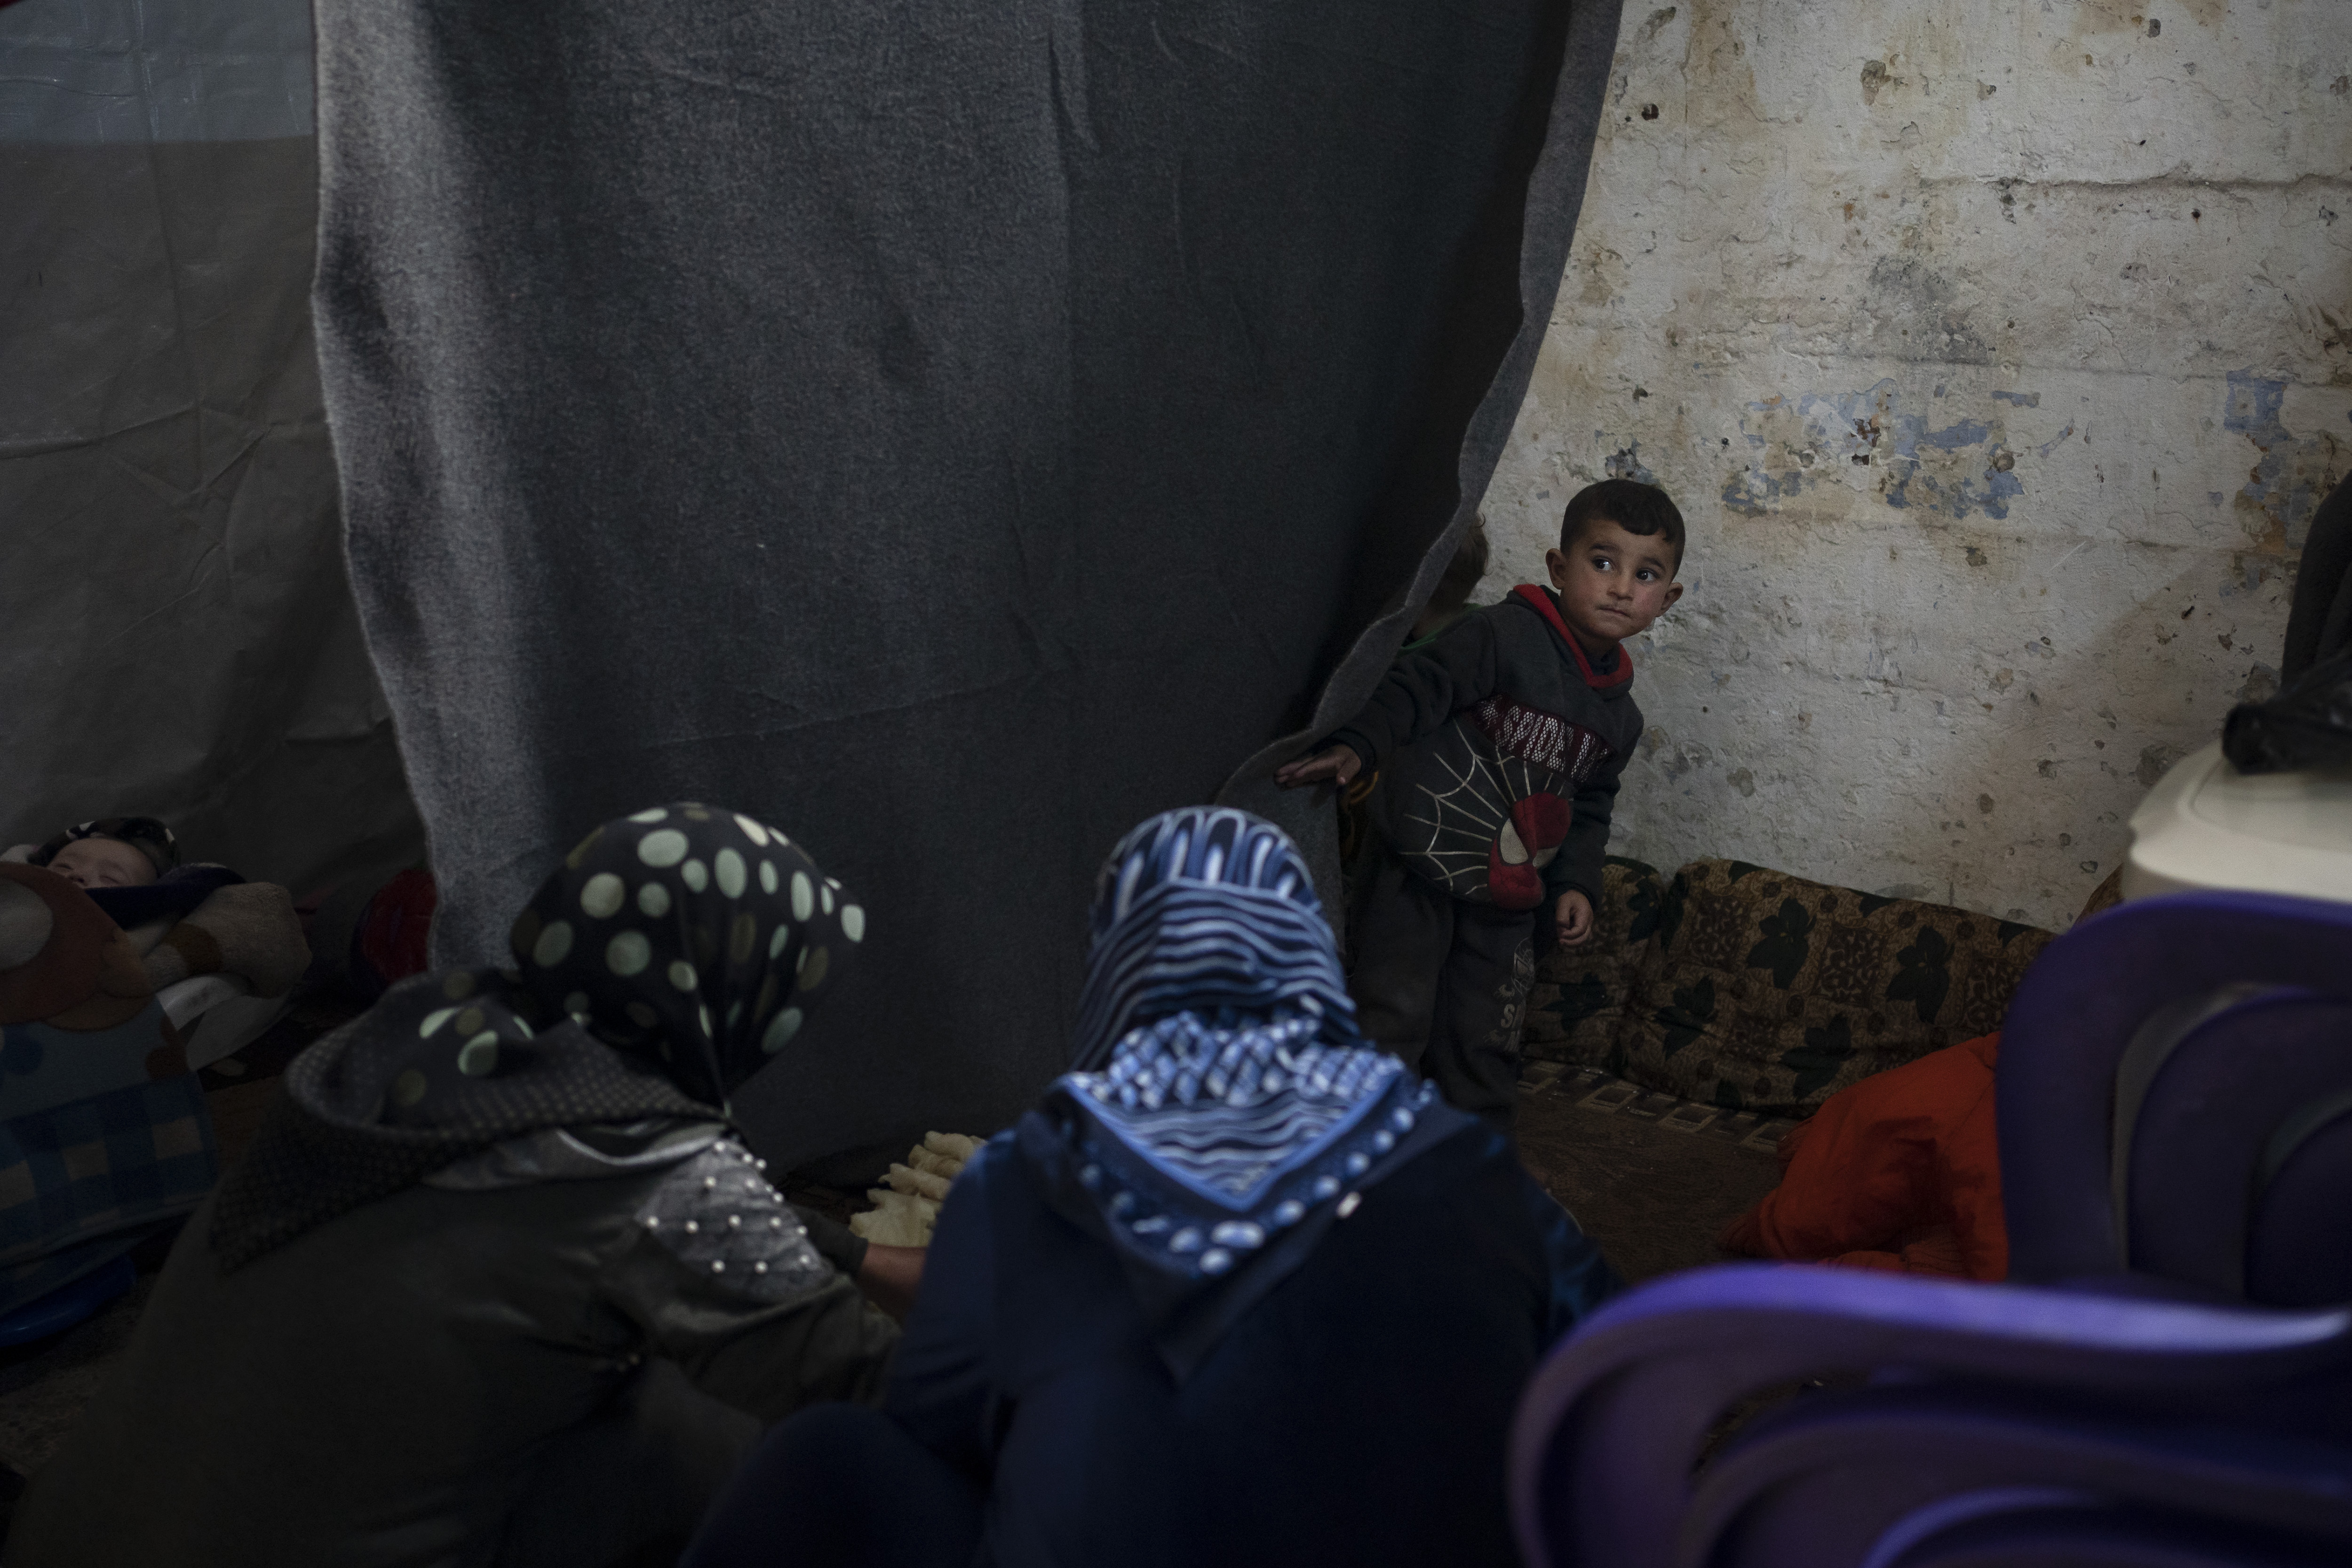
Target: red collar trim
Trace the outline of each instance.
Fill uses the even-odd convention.
[[[1579,640],[1565,624],[1549,595],[1538,585],[1521,584],[1513,592],[1543,617],[1566,646],[1589,687],[1603,690],[1620,686],[1630,680],[1633,672],[1629,650],[1618,644],[1615,668],[1605,674],[1596,673]]]

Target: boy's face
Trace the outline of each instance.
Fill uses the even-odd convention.
[[[57,852],[46,868],[86,890],[146,885],[158,879],[152,861],[141,849],[122,840],[101,837],[74,840]]]
[[[1562,617],[1590,655],[1602,655],[1611,647],[1648,628],[1660,614],[1682,595],[1682,586],[1672,580],[1678,564],[1672,545],[1664,535],[1635,535],[1612,521],[1596,519],[1587,523],[1566,552],[1555,548],[1546,554],[1551,583],[1559,595]]]

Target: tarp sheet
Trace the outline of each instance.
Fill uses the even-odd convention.
[[[1368,690],[1483,489],[1519,399],[1565,259],[1618,26],[1615,0],[907,0],[885,7],[581,0],[522,11],[499,0],[320,0],[319,108],[323,192],[315,305],[360,605],[444,889],[440,959],[502,959],[506,924],[546,868],[595,820],[666,798],[706,799],[782,825],[857,891],[872,913],[866,952],[792,1050],[738,1105],[757,1140],[785,1161],[899,1148],[927,1126],[983,1131],[1005,1123],[1064,1063],[1094,868],[1117,835],[1150,811],[1229,792],[1256,805],[1268,748]]]
[[[320,401],[308,304],[316,207],[310,22],[306,0],[28,0],[0,10],[0,846],[42,840],[68,823],[110,814],[156,814],[173,823],[187,853],[300,889],[422,849],[391,730],[344,577],[335,470]]]

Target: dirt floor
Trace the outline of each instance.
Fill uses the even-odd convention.
[[[1714,1246],[1714,1236],[1778,1184],[1778,1139],[1792,1122],[1726,1115],[1591,1072],[1553,1075],[1539,1068],[1522,1083],[1518,1119],[1521,1157],[1531,1173],[1577,1219],[1626,1279],[1633,1281],[1732,1258]]]

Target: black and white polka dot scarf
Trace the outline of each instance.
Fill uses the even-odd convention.
[[[625,1053],[648,1059],[688,1095],[715,1106],[785,1047],[800,1029],[808,1002],[827,992],[830,976],[864,938],[865,912],[794,844],[749,817],[693,805],[656,808],[599,827],[573,849],[514,924],[509,942],[526,986],[557,1014],[582,1018],[593,1034]]]
[[[606,823],[589,834],[541,888],[510,931],[514,968],[456,970],[399,984],[368,1013],[300,1055],[286,1072],[286,1101],[221,1188],[211,1239],[224,1267],[233,1268],[349,1210],[406,1187],[458,1158],[540,1129],[670,1117],[724,1119],[729,1094],[790,1043],[865,934],[864,910],[782,833],[742,815],[683,803]]]

